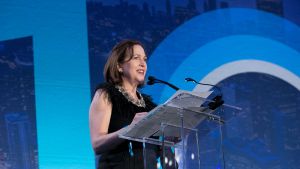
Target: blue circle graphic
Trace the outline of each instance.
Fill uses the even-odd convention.
[[[300,47],[300,28],[295,24],[285,19],[269,13],[253,9],[239,8],[230,8],[226,9],[217,10],[200,15],[180,26],[165,39],[152,54],[149,61],[149,74],[178,85],[183,89],[192,89],[191,85],[184,83],[184,76],[193,76],[199,80],[212,70],[219,66],[235,60],[256,59],[265,61],[279,65],[289,70],[296,75],[300,75],[300,59],[299,55]],[[159,85],[143,89],[157,100],[163,101],[173,93],[172,89]]]

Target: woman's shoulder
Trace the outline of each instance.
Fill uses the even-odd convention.
[[[95,92],[99,90],[107,90],[112,88],[113,86],[114,88],[114,85],[110,83],[104,82],[105,83],[101,83],[96,86]]]
[[[102,83],[98,84],[95,90],[95,92],[99,92],[100,91],[102,93],[106,93],[110,99],[115,98],[113,97],[118,96],[120,95],[114,84],[109,83],[105,82],[106,83]]]
[[[116,90],[115,85],[107,82],[102,83],[98,84],[94,92],[95,92],[99,91],[104,92],[110,95],[114,95],[116,92]]]
[[[94,91],[94,95],[97,93],[99,93],[104,94],[107,98],[108,96],[109,101],[111,98],[111,93],[113,92],[111,92],[113,85],[109,83],[105,82],[103,83],[101,83],[97,85]]]

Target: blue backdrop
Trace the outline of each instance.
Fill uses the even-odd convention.
[[[84,0],[68,1],[52,1],[16,0],[12,1],[8,0],[2,0],[0,3],[0,20],[1,24],[0,31],[0,38],[3,42],[16,39],[15,43],[20,41],[18,39],[25,37],[32,37],[32,52],[34,64],[34,72],[31,77],[35,79],[24,79],[34,82],[35,111],[32,114],[36,113],[37,152],[34,153],[39,156],[31,159],[36,165],[32,168],[51,169],[55,168],[58,169],[93,168],[94,160],[89,138],[88,119],[88,112],[90,100],[89,73],[87,39],[86,9]],[[0,153],[0,168],[16,168],[9,162],[11,158],[20,158],[20,154],[16,156],[8,152],[3,149]],[[7,147],[10,142],[4,142],[0,147]],[[0,78],[3,79],[6,73],[1,71]],[[1,116],[7,113],[0,109]],[[14,56],[9,55],[10,60],[14,60]],[[22,43],[11,44],[17,46],[20,44],[22,49]],[[0,63],[1,67],[8,65]],[[29,168],[25,166],[19,168]],[[1,100],[0,105],[4,102]]]

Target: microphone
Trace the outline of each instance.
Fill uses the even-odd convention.
[[[191,82],[201,85],[205,85],[214,87],[219,91],[220,95],[215,96],[212,100],[215,102],[210,102],[208,105],[210,109],[214,110],[220,106],[224,104],[224,100],[222,98],[222,92],[220,87],[216,85],[211,84],[203,83],[198,82],[192,78],[188,77],[189,78],[185,78],[186,83],[187,82]]]
[[[222,92],[219,86],[210,84],[197,82],[197,81],[192,78],[188,78],[190,77],[186,78],[185,79],[186,82],[191,82],[201,85],[205,85],[214,87],[219,90],[219,91],[222,96]]]
[[[195,79],[188,77],[184,79],[186,82],[191,82],[201,85],[210,86],[214,87],[219,90],[219,91],[222,97],[222,94],[223,96],[221,88],[219,86],[207,83],[203,83],[197,82]]]
[[[165,84],[177,91],[178,90],[180,89],[176,86],[172,84],[162,80],[156,78],[152,76],[149,76],[148,79],[147,83],[148,85],[152,85],[156,83],[160,83]]]
[[[149,76],[148,79],[147,85],[148,84],[149,85],[153,85],[155,82],[154,83],[155,79],[153,76]]]

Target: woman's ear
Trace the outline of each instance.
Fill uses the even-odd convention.
[[[118,64],[117,66],[118,70],[118,72],[122,73],[123,72],[123,68]]]

